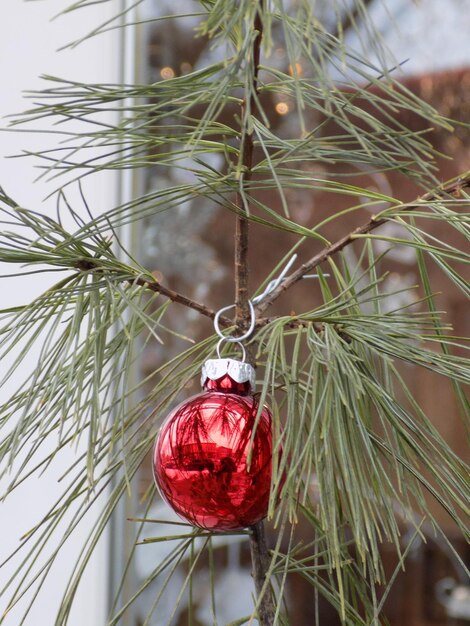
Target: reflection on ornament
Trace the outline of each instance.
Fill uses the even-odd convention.
[[[219,359],[208,362],[203,372],[216,372],[223,375],[216,379],[208,377],[204,380],[204,392],[187,400],[174,409],[163,425],[156,441],[154,452],[154,474],[157,485],[163,497],[180,516],[192,524],[208,530],[223,531],[241,529],[256,523],[267,515],[271,480],[272,444],[272,417],[267,407],[262,407],[259,415],[259,404],[252,394],[250,380],[253,374],[246,365],[229,359]]]

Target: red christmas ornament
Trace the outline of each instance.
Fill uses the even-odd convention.
[[[155,443],[153,464],[156,483],[163,497],[179,516],[196,526],[210,530],[225,531],[245,528],[263,519],[267,515],[271,480],[272,442],[272,416],[265,406],[257,419],[259,404],[252,394],[254,383],[254,370],[248,364],[228,359],[214,359],[206,362],[202,374],[203,392],[187,400],[174,409],[163,425]]]

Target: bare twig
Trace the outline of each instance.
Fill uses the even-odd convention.
[[[205,316],[213,320],[216,314],[216,311],[198,302],[193,300],[182,294],[162,285],[162,284],[157,281],[148,281],[145,279],[139,278],[134,281],[134,283],[167,297],[174,302],[181,304],[196,311]],[[220,315],[219,324],[222,326],[228,327],[233,325],[233,321],[226,317]]]
[[[287,290],[331,256],[339,252],[356,240],[358,236],[364,235],[369,233],[388,222],[389,218],[385,217],[379,218],[372,216],[368,221],[343,237],[335,242],[324,248],[283,280],[281,284],[263,299],[261,303],[256,307],[257,315],[263,312],[283,293]],[[411,212],[423,206],[422,203],[441,199],[447,196],[457,196],[462,190],[470,188],[470,173],[458,178],[434,191],[427,193],[420,197],[415,202],[408,204],[404,204],[396,208],[402,211]]]
[[[272,626],[274,622],[275,610],[272,593],[270,587],[265,587],[266,578],[269,565],[269,553],[267,548],[265,532],[263,521],[250,527],[250,544],[251,556],[256,594],[259,600],[258,617],[261,626]]]

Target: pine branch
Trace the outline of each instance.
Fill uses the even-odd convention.
[[[246,94],[242,107],[241,151],[242,155],[241,168],[240,190],[237,194],[235,202],[240,211],[236,219],[235,244],[235,301],[236,307],[235,319],[238,324],[248,317],[248,280],[249,208],[246,204],[244,191],[252,176],[254,145],[253,129],[248,127],[248,121],[250,117],[256,118],[258,111],[258,76],[260,61],[261,44],[263,35],[263,25],[261,14],[263,0],[261,0],[255,15],[253,25],[253,39],[251,59],[251,71],[250,84],[246,88]],[[265,583],[270,559],[266,543],[264,524],[262,521],[250,528],[250,544],[254,583],[259,603],[258,616],[260,626],[272,626],[274,622],[275,610],[272,594],[269,589],[265,590]],[[248,358],[252,360],[249,353]]]
[[[246,215],[250,208],[245,205],[243,189],[248,185],[252,175],[252,170],[254,146],[253,129],[246,133],[247,121],[248,116],[256,117],[257,113],[258,81],[258,75],[260,60],[260,52],[263,33],[263,25],[259,9],[256,13],[253,26],[254,30],[251,65],[253,69],[251,91],[246,97],[242,105],[242,123],[244,127],[242,131],[242,171],[240,183],[242,189],[237,193],[235,203],[241,212],[236,219],[235,246],[235,295],[236,311],[235,318],[238,323],[248,316],[248,257],[249,221]]]
[[[174,302],[185,306],[213,320],[216,314],[216,311],[184,295],[163,285],[158,281],[152,281],[143,277],[128,280],[133,285],[138,285],[155,293],[159,293]],[[101,270],[99,261],[94,261],[91,259],[87,259],[77,264],[77,268],[82,271],[86,271]],[[223,326],[228,327],[234,324],[228,317],[220,316],[219,323]]]
[[[143,278],[139,278],[132,282],[154,292],[156,292],[167,297],[174,302],[181,304],[213,320],[216,314],[216,311],[190,298],[163,285],[157,281],[149,281]],[[232,326],[233,322],[228,318],[221,316],[219,320],[220,325],[227,327]]]
[[[258,317],[263,312],[283,293],[331,256],[339,252],[355,241],[358,236],[366,235],[389,221],[388,217],[378,218],[372,216],[369,220],[346,235],[323,249],[289,276],[257,306],[257,320],[256,328],[261,328],[270,322],[273,318],[262,318]],[[236,242],[236,275],[238,279],[237,300],[241,305],[241,309],[237,312],[235,320],[242,320],[245,315],[247,303],[247,294],[246,285],[248,273],[246,256],[248,239],[248,220],[240,215],[236,220],[240,230],[245,235],[240,238],[241,233],[237,231]],[[159,293],[172,301],[187,307],[213,320],[216,314],[214,310],[162,284],[158,281],[152,281],[142,276],[128,281],[158,294]],[[458,197],[461,190],[470,189],[470,174],[465,174],[449,182],[436,191],[429,192],[420,197],[417,202],[406,205],[401,205],[401,210],[411,212],[422,207],[422,202],[429,202],[448,196]],[[101,269],[99,261],[89,258],[77,264],[77,268],[83,271],[97,270]],[[225,316],[221,316],[219,322],[224,327],[230,327],[235,323]],[[252,152],[248,158],[252,159]]]
[[[286,291],[331,256],[341,251],[346,247],[355,241],[358,236],[366,235],[383,225],[389,221],[388,217],[377,218],[374,214],[367,222],[352,231],[335,242],[326,247],[311,258],[295,271],[284,279],[282,283],[268,295],[264,298],[262,302],[256,307],[257,315],[263,312],[282,295]],[[470,188],[470,173],[467,173],[443,186],[439,189],[435,191],[429,192],[419,197],[414,203],[399,205],[402,211],[410,212],[423,207],[422,202],[430,202],[441,199],[447,196],[451,196],[458,197],[461,191]]]

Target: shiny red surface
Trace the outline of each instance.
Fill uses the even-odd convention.
[[[232,392],[210,390],[193,397],[178,406],[166,420],[156,441],[154,452],[154,476],[162,496],[181,517],[194,525],[211,530],[231,530],[244,528],[261,520],[267,513],[270,489],[272,448],[271,415],[268,409],[264,407],[253,434],[258,408],[256,401],[252,396],[241,396]]]
[[[228,392],[232,392],[241,395],[247,395],[251,393],[250,381],[241,382],[239,383],[235,381],[227,374],[222,377],[215,380],[209,378],[203,383],[204,390],[210,390]]]

